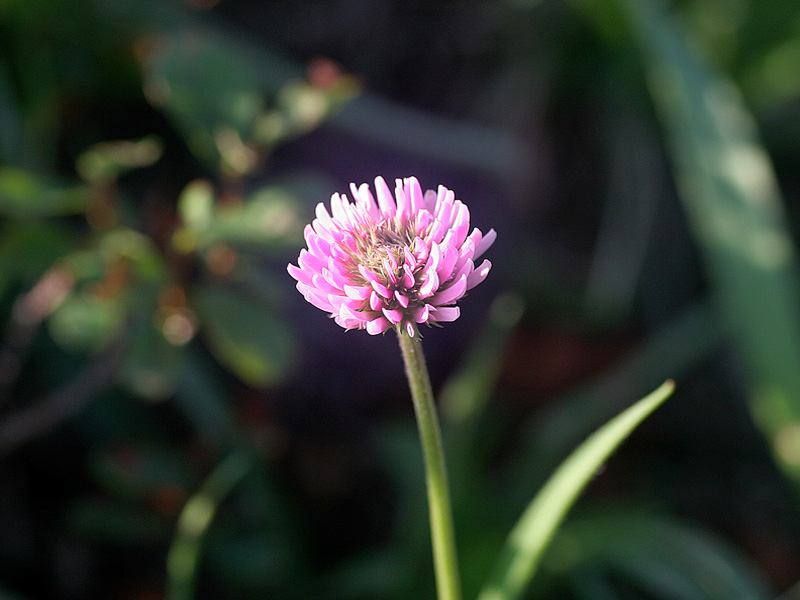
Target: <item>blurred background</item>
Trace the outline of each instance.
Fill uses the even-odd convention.
[[[422,334],[446,436],[466,599],[476,596],[510,527],[551,471],[590,431],[670,377],[678,392],[623,445],[582,497],[550,547],[528,597],[571,600],[720,600],[800,597],[800,419],[800,294],[796,245],[800,224],[800,3],[771,0],[508,0],[275,2],[238,0],[1,0],[0,7],[0,597],[5,600],[370,599],[434,598],[421,462],[411,406],[394,337],[344,331],[301,299],[285,269],[303,247],[302,230],[317,204],[349,184],[416,175],[425,189],[445,185],[470,207],[475,227],[498,230],[490,278],[463,300],[460,320]]]

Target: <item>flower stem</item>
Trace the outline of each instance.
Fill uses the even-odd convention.
[[[461,595],[451,507],[442,441],[431,385],[420,340],[398,330],[398,336],[416,415],[424,458],[433,554],[438,600],[460,600]]]

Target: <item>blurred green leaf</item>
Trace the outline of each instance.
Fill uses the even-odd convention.
[[[202,180],[195,180],[186,186],[182,192],[178,202],[178,212],[183,225],[195,234],[205,232],[212,224],[214,219],[215,205],[214,189],[208,181]]]
[[[59,258],[67,254],[73,245],[67,229],[53,223],[24,220],[6,223],[0,231],[0,298],[10,286],[18,282],[24,285],[32,285]]]
[[[212,440],[223,447],[231,445],[235,440],[237,431],[234,410],[227,397],[227,393],[222,382],[211,367],[210,359],[191,348],[186,348],[179,375],[175,399],[202,438],[208,440]]]
[[[242,204],[220,209],[214,224],[202,238],[201,243],[206,248],[218,243],[227,243],[239,248],[258,251],[262,256],[265,251],[275,250],[297,242],[301,239],[302,224],[298,216],[297,198],[279,186],[271,186],[262,189],[245,199]]]
[[[131,313],[143,311],[149,321],[156,306],[156,298],[165,280],[165,263],[149,238],[133,230],[121,228],[102,234],[91,247],[70,254],[61,259],[60,264],[76,283],[75,287],[50,315],[48,324],[51,335],[57,343],[73,350],[96,351],[103,347],[120,333]],[[135,361],[137,348],[135,343],[131,360]],[[137,341],[146,344],[147,340],[134,337]],[[132,375],[130,370],[122,375]],[[134,367],[130,361],[127,366]]]
[[[99,143],[84,151],[76,160],[76,168],[80,176],[88,183],[100,183],[113,181],[130,170],[151,165],[160,158],[162,151],[162,143],[152,136],[148,136],[137,141],[131,141],[125,140]]]
[[[512,332],[522,316],[524,307],[521,298],[514,293],[508,292],[497,297],[490,307],[487,323],[473,344],[465,361],[445,384],[439,395],[443,419],[447,428],[452,423],[462,423],[472,420],[479,419],[497,380],[506,348]]]
[[[262,154],[287,138],[307,133],[337,111],[359,92],[360,84],[356,78],[341,74],[332,62],[320,59],[309,65],[308,82],[304,79],[301,69],[269,52],[262,46],[244,43],[242,38],[231,38],[207,29],[194,28],[176,31],[163,37],[145,64],[145,92],[152,104],[163,109],[178,125],[193,152],[200,158],[228,174],[239,176],[249,172],[256,166]]]
[[[293,520],[292,500],[282,497],[279,482],[269,468],[269,463],[262,463],[253,455],[253,469],[238,482],[219,506],[205,536],[195,548],[202,556],[201,565],[194,564],[219,586],[243,597],[307,598],[319,596],[308,590],[317,589],[318,581],[309,574],[304,560],[307,550]],[[247,452],[241,448],[229,456],[244,456]],[[184,590],[189,590],[190,580],[183,579]],[[219,464],[230,464],[230,458]]]
[[[129,228],[119,228],[106,233],[99,239],[98,248],[102,260],[107,264],[111,264],[120,259],[124,259],[127,268],[142,281],[154,283],[160,283],[165,281],[167,271],[165,261],[152,239],[139,232]]]
[[[630,434],[639,424],[667,399],[674,389],[674,384],[669,380],[659,388],[617,416],[592,435],[564,461],[535,497],[509,535],[506,545],[500,556],[494,573],[479,596],[479,600],[514,600],[520,597],[536,572],[543,554],[555,531],[581,491],[608,457]]]
[[[287,80],[299,74],[297,69],[260,48],[209,30],[194,29],[178,31],[165,35],[145,65],[145,90],[150,101],[157,106],[164,108],[182,130],[191,149],[201,158],[215,164],[226,152],[233,167],[250,167],[252,150],[246,144],[257,117],[264,108],[265,98]]]
[[[201,250],[208,250],[219,245],[230,245],[242,249],[253,249],[262,254],[266,251],[290,244],[296,244],[301,238],[302,225],[298,213],[298,201],[294,194],[281,186],[268,186],[260,189],[239,202],[215,204],[213,187],[207,182],[199,180],[190,184],[184,189],[179,201],[179,212],[183,226],[174,233],[173,244],[178,251],[186,253]],[[207,260],[213,261],[213,257],[206,255]]]
[[[218,211],[217,219],[204,241],[205,245],[220,242],[264,248],[299,239],[302,227],[298,214],[297,199],[282,187],[270,186],[261,189],[246,198],[242,204]]]
[[[498,296],[491,304],[485,324],[471,344],[463,362],[443,386],[438,396],[442,416],[443,434],[453,506],[464,597],[474,597],[485,582],[486,573],[490,573],[498,548],[502,547],[503,537],[495,519],[487,515],[486,498],[476,491],[485,489],[486,480],[483,476],[493,453],[497,448],[498,436],[502,429],[500,421],[487,407],[495,389],[513,332],[521,318],[524,308],[521,298],[510,291]],[[498,513],[495,505],[487,510],[493,517]]]
[[[17,167],[6,166],[0,168],[0,215],[10,217],[40,217],[81,213],[89,206],[89,189],[85,186],[75,186],[67,187],[59,186],[31,172]]]
[[[175,391],[182,364],[183,347],[168,341],[163,333],[152,321],[152,315],[149,311],[142,317],[147,320],[136,327],[129,327],[129,345],[120,369],[119,380],[138,396],[150,400],[162,400],[171,396]]]
[[[751,383],[752,412],[772,444],[776,457],[787,473],[800,481],[800,268],[769,157],[757,139],[754,122],[744,109],[738,90],[718,73],[701,66],[691,52],[680,27],[651,0],[630,0],[623,2],[643,50],[651,92],[665,128],[680,194],[695,236],[702,251],[728,329],[734,337],[745,360]]]
[[[140,96],[141,85],[132,49],[134,36],[139,34],[128,23],[116,25],[107,20],[94,0],[73,0],[66,2],[47,0],[6,0],[0,3],[0,52],[6,65],[0,67],[0,82],[8,83],[7,103],[0,99],[3,126],[0,135],[0,156],[5,148],[10,152],[3,161],[52,173],[59,169],[65,150],[70,154],[74,142],[84,146],[87,139],[92,141],[99,120],[91,107],[104,107],[96,113],[105,114],[109,105],[120,102],[130,107],[130,99]],[[84,140],[75,141],[74,134]]]
[[[122,330],[126,312],[124,307],[118,299],[90,296],[79,293],[71,293],[56,309],[51,315],[48,321],[49,332],[56,343],[74,351],[95,352],[101,350],[117,337]]]
[[[584,567],[588,565],[593,572],[601,572],[634,584],[653,597],[666,597],[677,600],[766,600],[769,595],[761,578],[742,557],[715,537],[669,518],[649,514],[640,509],[621,510],[616,507],[595,511],[570,521],[555,538],[544,567],[553,575],[571,573],[570,578],[574,580],[579,578]]]
[[[200,318],[202,332],[211,350],[222,365],[226,367],[248,384],[259,387],[275,384],[287,370],[294,355],[294,340],[276,309],[259,298],[232,287],[204,285],[191,292],[190,301]]]
[[[361,84],[356,77],[342,74],[333,62],[323,59],[318,59],[309,65],[309,81],[294,78],[281,87],[276,96],[275,107],[260,114],[254,124],[253,135],[254,141],[269,148],[286,139],[306,133],[317,127],[323,120],[334,115],[361,92]]]
[[[150,399],[163,398],[174,389],[179,351],[157,327],[166,328],[170,315],[156,314],[164,320],[163,324],[152,320],[157,307],[157,298],[164,284],[165,265],[150,239],[134,230],[118,229],[100,235],[89,248],[70,253],[60,259],[58,263],[30,294],[29,304],[40,312],[39,319],[46,317],[49,334],[57,345],[74,352],[95,353],[105,348],[127,329],[126,352],[116,372],[116,379],[126,385],[136,394]],[[0,250],[0,273],[4,270]]]
[[[150,238],[132,229],[120,228],[100,234],[82,249],[71,253],[63,258],[61,263],[79,283],[97,282],[106,277],[114,278],[115,292],[121,292],[128,288],[130,283],[144,284],[152,290],[166,282],[166,263]]]

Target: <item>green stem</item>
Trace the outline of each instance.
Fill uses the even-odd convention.
[[[244,450],[235,450],[217,466],[203,483],[198,492],[188,500],[179,517],[177,531],[167,557],[167,581],[165,597],[169,600],[191,600],[194,596],[194,590],[200,558],[203,540],[220,504],[251,469],[254,465],[252,456]]]
[[[397,331],[416,415],[424,458],[432,543],[438,600],[460,600],[461,595],[451,507],[442,441],[432,389],[420,341],[417,337],[410,337],[402,331]]]

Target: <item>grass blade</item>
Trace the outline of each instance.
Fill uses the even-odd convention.
[[[651,0],[624,0],[619,3],[627,13],[641,48],[653,100],[663,123],[680,196],[712,282],[726,328],[738,346],[746,368],[754,417],[772,444],[778,462],[797,482],[800,478],[800,362],[800,287],[798,262],[771,161],[757,137],[753,118],[748,114],[734,84],[719,73],[704,66],[694,57],[678,23],[663,11],[660,4]]]
[[[479,596],[479,600],[513,600],[518,599],[534,575],[544,552],[557,528],[580,493],[607,458],[640,423],[668,398],[674,388],[673,381],[667,381],[655,391],[624,411],[598,430],[567,458],[551,477],[530,504],[510,533],[493,575]]]

